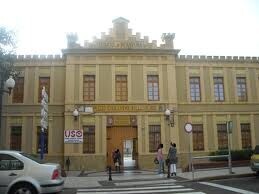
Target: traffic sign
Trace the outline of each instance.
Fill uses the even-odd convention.
[[[190,123],[186,123],[184,127],[186,132],[189,133],[193,132],[192,131],[192,124]]]

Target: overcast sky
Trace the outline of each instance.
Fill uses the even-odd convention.
[[[107,32],[112,26],[112,20],[118,17],[124,17],[130,21],[129,26],[133,31],[133,35],[137,32],[141,32],[141,37],[148,36],[150,41],[157,40],[161,44],[161,34],[170,32],[175,33],[175,48],[181,50],[180,55],[246,56],[259,56],[259,0],[90,0],[4,0],[0,0],[1,9],[0,14],[0,25],[6,27],[15,31],[17,38],[17,54],[61,54],[61,49],[66,48],[66,33],[73,32],[77,32],[79,37],[80,44],[83,45],[84,40],[92,41],[93,36],[100,38],[102,32]]]

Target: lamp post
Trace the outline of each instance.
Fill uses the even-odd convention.
[[[78,109],[75,109],[73,112],[74,120],[76,121],[78,119],[79,113]]]
[[[3,95],[4,93],[8,93],[10,95],[13,88],[14,88],[15,84],[15,82],[13,78],[12,77],[11,75],[9,78],[9,79],[6,80],[4,85],[4,81],[1,77],[0,84],[0,142],[3,142],[1,141],[2,125],[1,127],[2,121],[2,105]],[[7,89],[8,87],[8,90],[6,90],[5,91],[4,86],[5,85]],[[0,146],[1,148],[1,143]]]
[[[79,116],[80,114],[78,109],[76,107],[73,112],[74,120],[74,121],[76,124],[76,129],[77,127],[79,131],[80,128],[80,123]]]
[[[190,138],[192,138],[191,134],[193,129],[192,124],[187,122],[184,127],[185,131],[189,136],[189,173],[191,169],[192,171],[192,178],[194,181],[194,171],[192,157],[191,147],[191,143],[192,139]]]
[[[167,121],[169,126],[174,127],[174,110],[166,109],[164,113],[165,114],[165,118]]]
[[[232,121],[227,121],[227,126],[228,142],[228,162],[229,170],[229,174],[233,174],[232,168],[232,164],[231,151],[231,147],[230,136],[231,138],[230,134],[232,133],[233,123]]]
[[[167,120],[168,126],[173,127],[174,127],[174,110],[171,110],[167,108],[164,113],[165,117],[166,122]],[[167,178],[170,178],[170,164],[167,164],[168,169],[167,170]],[[170,131],[170,127],[169,129],[169,139],[171,136]]]
[[[45,149],[44,142],[44,129],[47,129],[48,125],[48,96],[46,92],[44,85],[42,91],[41,109],[41,125],[40,142],[41,147],[40,152],[41,150],[40,155],[41,161],[44,157],[44,153]]]
[[[8,90],[5,90],[4,87],[4,80],[1,80],[1,85],[0,92],[1,96],[3,93],[8,93],[10,95],[13,88],[14,88],[15,84],[15,82],[13,78],[12,77],[11,75],[9,78],[9,79],[6,80],[5,83],[6,88],[8,88]]]

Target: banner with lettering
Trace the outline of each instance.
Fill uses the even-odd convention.
[[[64,133],[64,143],[73,143],[71,144],[78,143],[83,143],[83,130],[65,130]]]

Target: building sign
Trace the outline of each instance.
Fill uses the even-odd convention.
[[[64,133],[64,143],[83,143],[83,130],[65,130]]]
[[[134,115],[130,116],[126,115],[115,115],[117,116],[108,115],[107,118],[107,125],[108,127],[117,126],[135,126],[136,128],[137,124],[137,117]]]
[[[146,48],[157,48],[156,44],[152,43],[146,43],[144,40],[140,41],[109,41],[105,41],[101,40],[103,41],[97,41],[93,43],[89,43],[85,46],[88,48],[137,48],[141,49]]]
[[[132,105],[122,104],[117,105],[115,104],[108,104],[104,105],[93,105],[93,112],[97,113],[98,112],[161,112],[161,111],[163,112],[165,108],[165,105],[161,104],[136,104]]]

